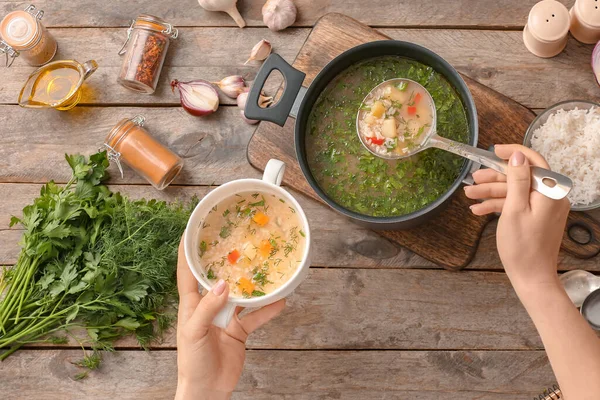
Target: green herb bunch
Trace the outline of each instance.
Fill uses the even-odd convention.
[[[108,162],[105,151],[93,155],[87,160],[81,155],[65,156],[73,171],[72,179],[63,187],[51,182],[43,186],[39,197],[23,209],[23,217],[11,219],[11,226],[20,223],[25,229],[21,242],[22,250],[15,266],[4,271],[0,281],[0,360],[4,359],[25,344],[53,340],[50,334],[59,331],[94,349],[112,349],[113,341],[132,332],[144,348],[161,334],[175,320],[172,305],[177,299],[176,270],[178,244],[187,222],[193,205],[171,204],[154,200],[134,201],[111,191],[101,183],[106,176]],[[74,337],[73,332],[80,332],[82,328],[88,332],[83,339]]]

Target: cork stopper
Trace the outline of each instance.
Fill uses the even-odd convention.
[[[577,0],[573,7],[570,9],[571,21],[571,25],[570,29],[573,36],[579,41],[586,44],[596,44],[600,39],[600,0]]]
[[[528,50],[538,57],[552,57],[560,53],[566,45],[568,32],[570,27],[570,17],[568,9],[561,3],[555,0],[543,0],[534,5],[529,14],[527,23],[523,32],[523,36],[524,42]]]

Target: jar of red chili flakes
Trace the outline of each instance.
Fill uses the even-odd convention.
[[[128,31],[128,37],[118,55],[125,55],[118,80],[122,86],[135,91],[150,94],[155,91],[171,39],[176,39],[178,35],[178,30],[168,23],[160,18],[142,13],[137,19],[133,21]]]

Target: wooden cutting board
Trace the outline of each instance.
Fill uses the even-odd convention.
[[[448,269],[455,270],[465,267],[474,255],[484,227],[493,217],[476,217],[469,210],[470,201],[460,188],[454,195],[447,209],[438,216],[420,227],[403,231],[378,231],[381,235]],[[390,38],[369,27],[341,14],[332,13],[324,16],[318,21],[292,66],[307,74],[303,85],[307,87],[326,64],[343,52],[362,43]],[[524,133],[535,116],[530,110],[505,96],[467,77],[463,76],[475,100],[479,121],[479,147],[486,148],[497,143],[522,143]],[[254,167],[263,170],[269,159],[274,158],[284,161],[287,166],[284,183],[316,199],[320,200],[306,181],[297,162],[294,146],[294,120],[289,118],[283,128],[269,122],[262,122],[254,134],[248,146],[248,159]],[[577,213],[574,217],[578,225],[595,232],[592,242],[584,246],[575,243],[565,234],[563,248],[576,256],[584,258],[595,256],[600,250],[600,226],[583,213]]]

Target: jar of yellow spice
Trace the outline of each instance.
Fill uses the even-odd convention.
[[[151,136],[147,130],[143,127],[145,120],[144,116],[138,115],[133,118],[121,120],[110,132],[105,140],[104,146],[108,152],[108,160],[116,163],[123,177],[122,161],[159,190],[165,189],[177,176],[183,167],[184,162],[180,157]]]

